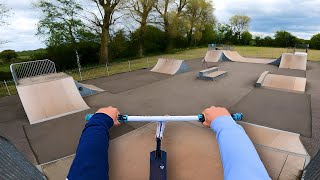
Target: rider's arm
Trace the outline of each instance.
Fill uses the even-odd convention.
[[[109,133],[109,129],[114,125],[118,125],[119,123],[116,118],[119,113],[117,109],[110,107],[101,109],[94,115],[86,125],[82,133],[76,153],[75,159],[72,164],[67,177],[68,180],[101,179],[108,179],[108,169],[109,171],[108,162]]]
[[[270,178],[253,144],[245,132],[243,128],[234,121],[227,110],[224,108],[213,107],[208,109],[203,112],[207,121],[203,123],[204,125],[211,128],[216,134],[216,138],[219,145],[220,154],[224,171],[224,179],[228,180],[241,179],[270,179]]]

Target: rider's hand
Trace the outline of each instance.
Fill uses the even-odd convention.
[[[204,114],[205,119],[205,123],[204,121],[203,124],[205,127],[210,127],[210,126],[213,120],[217,118],[217,117],[224,116],[230,116],[230,115],[229,111],[225,108],[212,106],[212,107],[205,109],[202,114]]]
[[[109,116],[113,119],[114,125],[115,126],[119,126],[120,124],[120,123],[117,118],[120,113],[118,109],[116,108],[114,108],[111,106],[108,107],[99,109],[96,113],[103,113]]]

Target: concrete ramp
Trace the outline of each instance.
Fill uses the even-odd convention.
[[[243,57],[235,51],[223,51],[224,56],[223,59],[223,60],[239,62],[250,63],[267,64],[273,64],[279,59],[274,59],[258,58],[249,58]]]
[[[151,71],[160,73],[173,75],[185,72],[189,70],[189,69],[188,65],[183,61],[185,60],[180,60],[168,59],[160,58],[157,63]]]
[[[271,74],[264,72],[260,77],[256,84],[256,86],[264,87],[273,89],[286,91],[297,92],[305,92],[306,82],[306,78],[289,76],[279,75]]]
[[[29,120],[30,124],[34,124],[67,115],[89,109],[89,107],[82,98],[76,86],[73,78],[63,73],[56,73],[54,74],[42,75],[42,76],[20,79],[17,88],[18,93],[24,108]]]
[[[307,56],[302,54],[298,54],[284,53],[282,56],[279,68],[295,69],[302,70],[306,70],[307,60]]]

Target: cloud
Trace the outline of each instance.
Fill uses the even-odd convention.
[[[255,32],[264,35],[272,35],[278,30],[286,30],[291,32],[300,38],[310,39],[313,34],[320,33],[320,21],[317,19],[320,19],[320,1],[316,0],[300,1],[302,0],[258,0],[254,1],[250,0],[218,0],[215,2],[216,8],[215,13],[219,21],[226,23],[232,15],[239,14],[243,14],[247,15],[251,17],[250,30],[251,32]]]
[[[0,32],[0,40],[4,40],[8,41],[8,43],[0,45],[0,51],[7,49],[13,49],[17,51],[36,49],[45,47],[45,45],[40,41],[38,37],[35,36],[37,29],[36,25],[39,17],[39,13],[33,8],[30,0],[20,0],[18,1],[7,1],[6,3],[7,7],[11,9],[11,15],[7,20],[9,25],[1,27]]]
[[[214,0],[215,12],[217,19],[221,22],[226,23],[232,15],[239,14],[244,14],[251,17],[250,30],[253,34],[258,35],[267,36],[265,35],[273,36],[277,30],[286,30],[301,38],[308,39],[313,35],[320,32],[320,0],[314,0],[303,1],[299,0],[218,0]],[[19,50],[17,51],[41,48],[45,47],[42,41],[37,37],[35,35],[37,31],[36,26],[40,16],[39,12],[32,7],[32,0],[7,0],[6,3],[9,8],[11,8],[11,12],[14,13],[8,20],[11,25],[5,26],[0,28],[0,40],[6,40],[11,41],[6,44],[0,45],[0,51],[7,49]],[[96,8],[86,0],[83,0],[87,9]]]

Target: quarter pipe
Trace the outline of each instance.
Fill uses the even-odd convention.
[[[307,56],[305,55],[297,54],[285,53],[283,54],[282,55],[281,62],[279,68],[295,69],[302,70],[306,70],[307,60]]]
[[[41,122],[59,117],[89,109],[89,107],[82,98],[76,86],[74,79],[70,76],[63,73],[53,73],[55,74],[50,74],[34,77],[22,79],[19,80],[19,85],[17,85],[17,90],[22,103],[30,123],[33,124]]]
[[[188,65],[183,61],[185,60],[180,60],[168,59],[160,58],[157,63],[151,71],[160,73],[173,75],[185,72],[189,70],[189,69]]]

